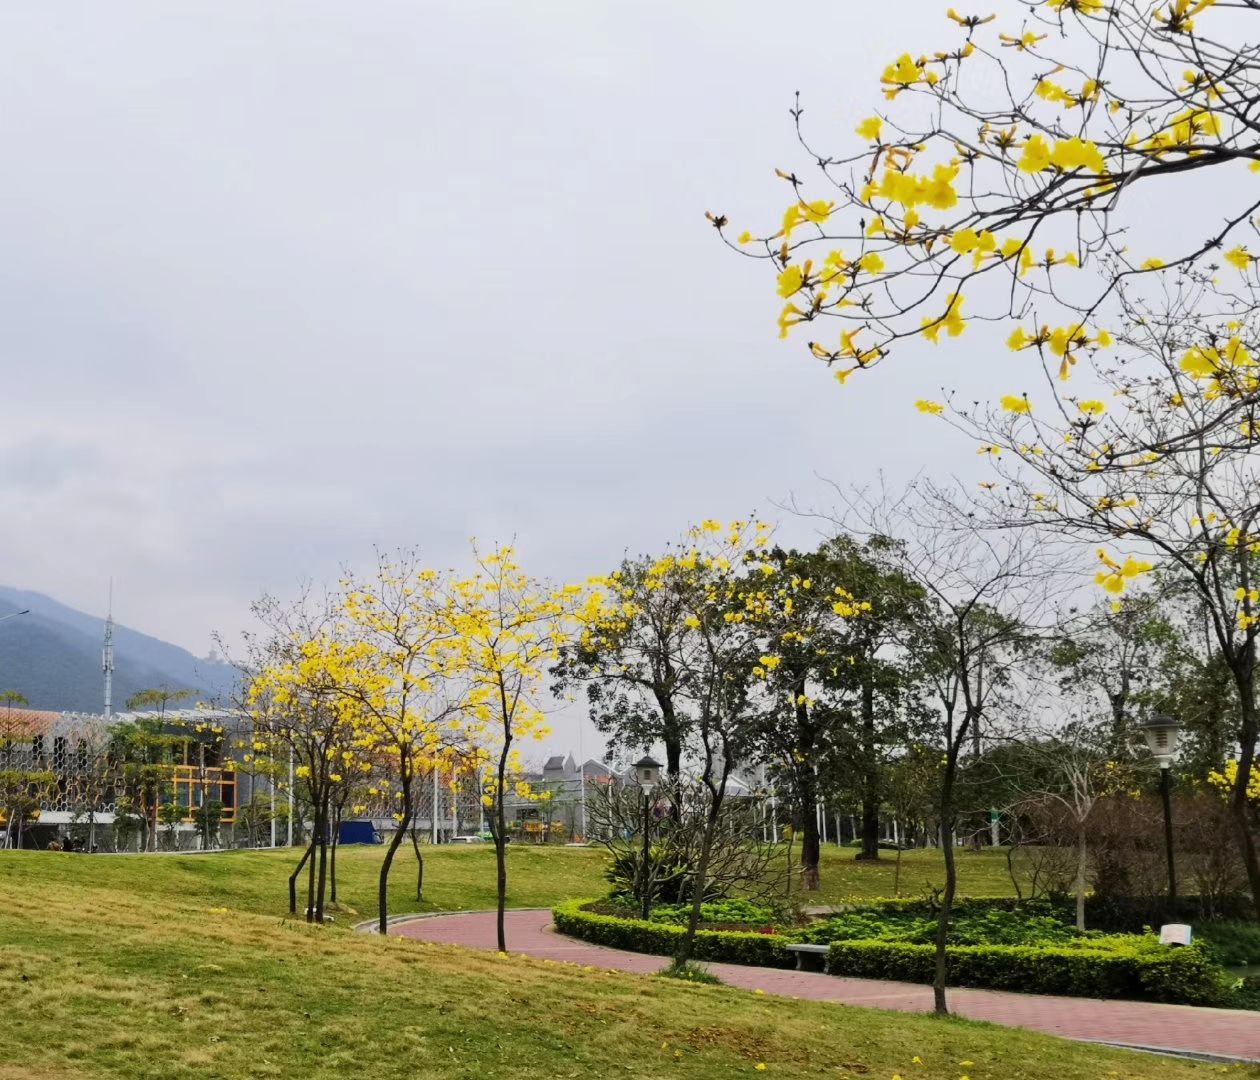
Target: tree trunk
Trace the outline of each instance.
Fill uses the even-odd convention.
[[[316,807],[313,812],[313,828],[311,842],[311,850],[312,854],[308,864],[306,922],[313,922],[315,906],[315,884],[316,864],[317,860],[314,853],[319,842],[319,816],[318,811]]]
[[[1231,815],[1247,875],[1257,919],[1260,919],[1260,860],[1251,824],[1248,802],[1248,790],[1254,763],[1258,723],[1253,676],[1250,670],[1235,675],[1238,685],[1241,710],[1241,721],[1239,733],[1240,752],[1235,780],[1230,798]]]
[[[716,830],[720,808],[720,800],[712,808],[706,823],[702,840],[702,844],[693,879],[693,893],[691,910],[686,932],[680,942],[679,947],[674,959],[676,966],[680,967],[688,963],[692,953],[700,919],[713,838]]]
[[[397,850],[401,844],[405,829],[410,823],[405,819],[394,832],[386,851],[378,877],[378,933],[383,936],[387,933],[388,905],[388,881],[390,869]]]
[[[940,833],[946,872],[945,885],[939,913],[935,941],[935,968],[933,986],[934,1008],[936,1015],[948,1015],[946,992],[947,980],[947,956],[946,949],[957,880],[954,846],[954,817],[953,788],[957,764],[957,743],[950,747],[942,780]]]
[[[1078,826],[1077,849],[1077,872],[1075,885],[1076,897],[1076,929],[1082,932],[1086,931],[1086,911],[1085,907],[1088,861],[1087,839],[1083,821]]]
[[[879,856],[879,816],[880,788],[876,748],[873,686],[867,677],[862,686],[861,720],[862,742],[862,794],[861,846],[855,860],[877,860]]]
[[[416,833],[413,819],[410,831],[410,835],[414,852],[417,860],[416,900],[418,904],[423,901],[424,861]]]
[[[319,861],[317,889],[315,900],[315,921],[321,925],[324,921],[324,906],[326,885],[327,863],[327,851],[328,843],[327,839],[329,811],[326,797],[317,819]]]
[[[657,690],[654,692],[662,718],[662,740],[665,748],[666,764],[666,773],[669,782],[667,786],[669,794],[669,814],[675,824],[681,824],[682,808],[678,801],[679,783],[681,772],[681,759],[683,751],[683,739],[672,697],[667,693]]]
[[[314,850],[314,842],[313,837],[297,866],[289,877],[289,901],[291,914],[296,914],[296,880],[312,855]]]
[[[820,885],[820,841],[817,816],[817,794],[816,779],[810,767],[801,766],[799,785],[802,818],[801,879],[803,889],[807,891],[819,890]]]
[[[334,809],[330,857],[330,889],[329,898],[332,905],[337,905],[337,883],[336,858],[339,839],[339,830],[341,811],[339,807]]]
[[[815,770],[815,739],[807,704],[802,699],[807,691],[804,678],[793,681],[792,701],[797,729],[797,747],[803,759],[797,766],[797,791],[802,823],[801,877],[803,890],[814,891],[820,888],[820,841],[818,825],[818,788]]]
[[[506,867],[506,838],[505,793],[506,769],[511,742],[510,732],[505,740],[499,760],[496,781],[495,803],[493,810],[496,823],[495,829],[497,910],[496,917],[497,944],[499,952],[506,952],[505,921],[507,874]]]

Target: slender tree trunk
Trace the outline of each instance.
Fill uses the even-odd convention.
[[[792,693],[797,735],[798,749],[804,759],[796,767],[798,793],[802,823],[801,877],[803,890],[814,891],[820,887],[820,841],[818,825],[818,788],[815,770],[815,739],[807,704],[801,699],[805,696],[806,686],[804,678],[794,681]]]
[[[683,740],[672,697],[667,693],[656,690],[655,695],[662,718],[662,740],[665,746],[667,785],[670,794],[669,803],[669,814],[675,824],[681,824],[682,809],[678,797],[683,747]]]
[[[879,856],[879,818],[880,788],[877,759],[873,685],[867,677],[862,686],[861,719],[862,743],[862,794],[861,847],[855,858],[859,860],[877,860]]]
[[[495,833],[497,910],[496,915],[497,944],[499,952],[506,952],[505,919],[507,875],[506,864],[506,835],[505,798],[506,769],[512,740],[509,725],[505,723],[506,733],[498,764],[493,812],[496,823]],[[508,712],[504,704],[504,716]]]
[[[1240,752],[1235,780],[1230,799],[1231,815],[1247,875],[1256,915],[1260,920],[1260,859],[1250,819],[1248,788],[1255,761],[1255,749],[1260,718],[1257,714],[1253,673],[1249,666],[1247,671],[1235,675],[1238,685],[1241,710],[1241,721],[1239,733]]]
[[[701,914],[709,863],[720,810],[720,800],[715,800],[707,819],[702,840],[702,844],[693,879],[693,893],[691,910],[686,932],[680,942],[675,958],[675,964],[680,967],[688,963],[692,954]]]
[[[383,936],[387,933],[388,905],[388,879],[393,860],[407,830],[413,827],[414,819],[414,810],[410,769],[400,770],[400,785],[403,798],[403,820],[399,822],[387,847],[378,878],[378,933]]]
[[[802,815],[801,879],[803,890],[814,891],[820,888],[820,842],[817,817],[817,792],[816,779],[810,766],[802,765],[799,771],[800,810]]]
[[[416,901],[419,903],[423,901],[424,867],[424,860],[418,840],[413,817],[410,835],[417,862]]]
[[[333,815],[333,820],[330,856],[330,893],[329,898],[332,905],[337,905],[337,882],[336,859],[339,837],[339,830],[341,814],[341,807],[335,807]]]
[[[410,824],[410,820],[402,820],[398,825],[386,848],[386,855],[381,862],[381,874],[377,879],[377,933],[385,936],[389,923],[389,867],[393,866],[393,858],[402,842],[403,832]],[[411,799],[407,799],[407,818],[411,818]]]
[[[954,817],[953,788],[956,770],[957,746],[951,746],[947,756],[946,766],[942,780],[940,833],[946,872],[946,880],[939,913],[935,942],[935,969],[933,985],[934,1008],[936,1015],[948,1015],[946,991],[947,981],[947,958],[946,947],[957,881],[954,846]]]
[[[307,923],[314,921],[316,867],[317,859],[315,855],[319,841],[319,816],[317,808],[313,813],[313,826],[311,842],[311,857],[308,864],[306,919]]]
[[[326,804],[320,815],[319,858],[315,916],[315,922],[323,924],[325,916],[325,903],[327,876],[328,832],[329,812]]]
[[[313,839],[307,847],[301,859],[289,877],[289,901],[291,914],[296,914],[297,899],[296,894],[296,882],[303,868],[311,857],[314,850],[314,843]]]
[[[1087,839],[1084,823],[1080,822],[1078,826],[1077,847],[1077,870],[1075,886],[1076,896],[1076,929],[1082,932],[1086,931],[1086,909],[1085,905],[1088,863]]]

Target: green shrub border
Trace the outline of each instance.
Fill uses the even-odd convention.
[[[1228,1003],[1230,981],[1203,948],[1162,946],[1145,942],[1106,950],[1018,945],[946,946],[947,979],[950,985],[1066,996],[1129,999],[1195,1005],[1219,1005]],[[931,984],[935,970],[934,945],[858,940],[832,943],[828,956],[830,974]]]
[[[950,985],[1080,997],[1116,998],[1196,1005],[1229,1004],[1229,980],[1202,947],[1164,947],[1145,940],[1128,947],[1104,949],[995,945],[947,947],[947,975]],[[599,945],[662,956],[673,956],[686,928],[612,916],[585,910],[599,900],[585,899],[560,903],[551,910],[557,932]],[[860,940],[831,943],[827,969],[834,975],[923,983],[933,982],[936,950],[932,945]],[[701,930],[697,932],[693,960],[782,968],[795,968],[795,956],[788,949],[791,938],[753,932]]]
[[[684,927],[667,924],[650,923],[592,912],[584,908],[599,901],[592,898],[561,903],[552,908],[553,922],[558,932],[596,944],[638,952],[666,956],[673,956],[686,931]],[[692,959],[702,961],[730,963],[779,968],[795,968],[795,958],[786,948],[787,942],[779,936],[752,932],[699,930],[697,934]]]

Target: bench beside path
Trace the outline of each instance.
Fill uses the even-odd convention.
[[[951,987],[950,1010],[969,1018],[1080,1040],[1182,1053],[1260,1061],[1260,1013],[1155,1003],[1060,997]],[[728,986],[790,997],[911,1012],[932,1012],[933,1000],[931,986],[808,972],[706,962],[706,966]],[[554,932],[549,909],[511,910],[505,915],[508,950],[533,957],[640,974],[658,972],[666,958],[609,948],[569,938]],[[429,942],[492,950],[498,948],[493,911],[400,919],[391,924],[389,933]]]

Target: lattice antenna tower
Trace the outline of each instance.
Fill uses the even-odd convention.
[[[106,623],[105,621],[102,654],[102,668],[104,680],[104,715],[107,722],[112,714],[112,684],[114,669],[114,656],[113,635],[114,625],[112,617],[112,576],[109,583],[109,602]]]

